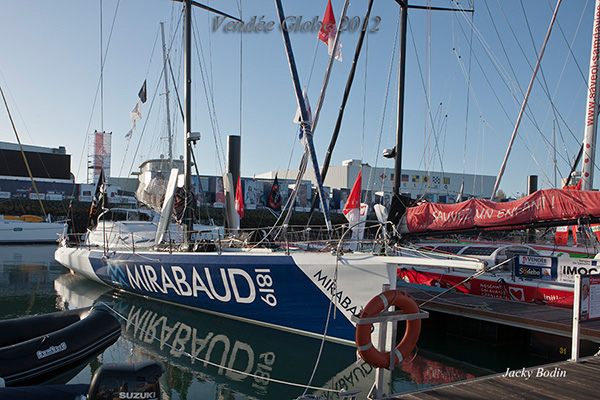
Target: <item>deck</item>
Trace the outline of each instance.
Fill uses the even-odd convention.
[[[420,305],[426,303],[421,307],[425,310],[460,316],[516,327],[568,337],[572,336],[572,310],[529,303],[525,303],[453,292],[448,292],[430,302],[428,300],[440,293],[440,289],[414,285],[400,285],[398,289],[408,291]],[[600,343],[600,320],[582,322],[580,326],[580,339]]]
[[[597,381],[600,374],[600,357],[594,356],[585,359],[578,363],[566,361],[542,366],[513,371],[512,373],[518,373],[519,376],[505,376],[506,372],[492,376],[454,383],[386,398],[390,399],[430,400],[437,399],[459,400],[478,399],[529,399],[533,400],[544,399],[580,399],[597,398],[598,385]],[[532,375],[528,378],[519,375],[524,371]]]

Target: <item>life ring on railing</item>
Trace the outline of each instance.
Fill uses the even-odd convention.
[[[404,291],[394,290],[390,290],[382,293],[370,300],[363,310],[360,316],[361,318],[374,317],[378,315],[393,305],[399,308],[406,313],[417,313],[420,311],[418,306],[413,297]],[[358,351],[362,359],[372,366],[380,368],[389,368],[390,364],[390,352],[382,352],[375,348],[372,343],[371,338],[372,323],[368,324],[358,324],[356,327],[355,339]],[[421,327],[421,319],[407,321],[405,335],[399,344],[395,349],[395,365],[399,364],[402,360],[408,357],[414,348],[419,338]]]

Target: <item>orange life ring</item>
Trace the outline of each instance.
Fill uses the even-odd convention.
[[[406,313],[417,313],[420,311],[418,306],[413,297],[404,291],[394,290],[390,290],[382,293],[370,300],[363,310],[360,316],[361,318],[374,317],[386,310],[393,305],[401,309]],[[372,343],[371,338],[372,323],[368,324],[358,324],[356,327],[355,339],[358,351],[363,360],[374,367],[383,368],[389,368],[390,364],[390,352],[382,352],[375,348]],[[421,328],[421,319],[411,320],[406,322],[407,326],[403,339],[395,349],[395,365],[399,364],[401,361],[409,356],[418,341]]]

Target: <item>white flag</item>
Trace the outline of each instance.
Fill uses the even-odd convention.
[[[130,113],[130,116],[135,128],[135,124],[137,120],[141,120],[142,116],[141,111],[141,100],[138,100],[138,101],[136,105]]]
[[[130,117],[132,121],[132,127],[129,132],[125,135],[125,140],[130,140],[133,134],[133,132],[136,128],[136,121],[141,120],[142,116],[141,111],[141,105],[142,101],[143,100],[139,99],[136,105],[130,113]]]

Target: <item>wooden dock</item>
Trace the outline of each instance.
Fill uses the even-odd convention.
[[[460,316],[552,334],[568,337],[572,337],[572,310],[530,303],[526,303],[485,297],[454,292],[449,292],[434,300],[429,302],[430,299],[440,293],[440,289],[429,288],[419,285],[399,285],[398,289],[406,291],[411,294],[424,310],[437,312]],[[580,327],[580,339],[600,343],[600,320],[581,322]]]
[[[513,374],[517,373],[518,376],[505,376],[506,372],[488,377],[474,379],[392,396],[386,399],[432,400],[437,399],[461,400],[466,399],[529,399],[533,400],[544,399],[587,399],[598,398],[598,386],[597,381],[600,374],[600,357],[594,356],[585,359],[577,363],[568,361],[520,370],[513,370]],[[525,370],[526,376],[520,376]],[[526,378],[530,372],[530,378]]]

